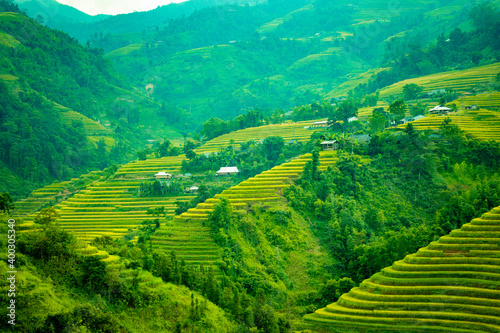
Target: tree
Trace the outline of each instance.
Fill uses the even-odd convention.
[[[334,116],[329,118],[329,122],[334,122],[342,120],[344,123],[344,125],[348,123],[348,119],[354,117],[356,117],[358,113],[358,108],[355,103],[355,101],[351,98],[348,99],[343,101],[342,101],[336,111],[334,111],[333,115]]]
[[[94,293],[92,292],[100,293],[103,287],[103,281],[105,280],[106,270],[106,264],[97,257],[95,256],[86,256],[81,265],[83,269],[83,280],[84,286],[88,292]]]
[[[493,22],[497,22],[498,18],[497,17],[498,13],[493,2],[490,0],[481,3],[472,9],[469,15],[473,22],[474,27],[481,33],[486,33],[491,27]]]
[[[211,228],[214,233],[218,233],[220,229],[228,229],[231,223],[232,211],[232,207],[227,198],[221,197],[219,203],[215,205],[214,209],[212,213],[209,218],[209,222],[211,223]]]
[[[278,161],[279,157],[283,152],[284,146],[284,139],[281,137],[277,136],[273,136],[265,139],[263,143],[263,148],[267,159],[274,164]]]
[[[37,224],[41,224],[44,229],[47,227],[59,217],[59,215],[55,210],[54,208],[50,207],[41,210],[37,215],[33,221]]]
[[[158,150],[158,154],[162,157],[168,156],[169,152],[169,149],[171,145],[171,142],[167,139],[165,139],[163,143],[159,145]]]
[[[189,140],[184,144],[184,145],[183,149],[185,154],[188,159],[193,159],[196,157],[196,153],[194,151],[195,147],[196,149],[196,145],[193,141]]]
[[[400,119],[404,117],[406,112],[407,107],[403,100],[396,100],[396,101],[392,103],[389,107],[389,112],[397,117],[397,119]]]
[[[11,210],[15,209],[14,205],[12,204],[13,200],[9,193],[1,193],[0,196],[0,211],[1,211],[8,214],[10,211]]]
[[[410,114],[413,116],[423,115],[425,111],[427,108],[427,104],[422,104],[421,101],[417,101],[419,102],[415,105],[412,105],[410,108]]]
[[[138,151],[137,154],[139,160],[142,161],[147,159],[147,150],[140,150],[142,151]]]
[[[410,100],[417,99],[422,91],[423,91],[423,88],[417,85],[418,84],[406,84],[403,88],[403,92],[404,100]]]
[[[387,120],[385,116],[382,113],[374,111],[369,119],[369,124],[371,132],[371,133],[375,133],[384,130]]]

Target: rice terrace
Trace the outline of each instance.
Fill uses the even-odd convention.
[[[1,262],[0,331],[34,333],[78,332],[113,333],[237,333],[500,332],[500,13],[500,0],[410,0],[397,2],[329,0],[231,0],[220,2],[197,0],[106,3],[75,1],[68,5],[58,0],[0,0],[0,232]]]

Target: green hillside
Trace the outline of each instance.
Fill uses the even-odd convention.
[[[197,153],[217,152],[219,149],[224,148],[232,144],[236,146],[251,140],[259,141],[271,136],[280,136],[287,142],[291,140],[296,140],[300,142],[307,142],[314,130],[305,128],[311,125],[315,121],[305,121],[289,124],[285,123],[276,125],[269,125],[249,128],[222,135],[205,143],[196,149]]]
[[[315,0],[224,1],[192,0],[125,15],[92,17],[50,0],[23,0],[33,20],[9,0],[0,0],[0,248],[0,274],[16,274],[16,327],[1,321],[0,332],[219,333],[500,332],[500,54],[500,1],[436,0],[381,1]],[[0,315],[7,316],[11,281],[3,279]],[[454,109],[446,115],[430,115],[428,110],[438,104]],[[219,169],[238,167],[235,174],[221,175]],[[408,115],[426,117],[402,125]]]
[[[161,278],[148,271],[130,265],[130,258],[125,258],[100,250],[93,246],[83,246],[71,235],[52,226],[48,228],[35,230],[30,233],[17,236],[17,244],[23,249],[17,252],[17,257],[22,258],[22,262],[15,262],[16,271],[16,312],[15,327],[3,321],[0,325],[2,332],[16,332],[20,330],[28,332],[75,330],[118,332],[172,331],[178,327],[183,327],[194,332],[232,332],[234,325],[224,312],[199,293],[191,291],[186,287],[164,282]],[[4,275],[13,268],[7,265],[7,253],[3,252],[0,270]],[[7,233],[7,220],[2,216],[2,232]],[[9,289],[8,283],[4,281],[0,286],[5,290]],[[7,236],[1,236],[2,245],[7,243]],[[10,302],[6,295],[1,298],[1,302]],[[8,311],[4,308],[1,312],[5,317]],[[193,309],[198,310],[193,317]],[[43,246],[42,250],[36,246]]]
[[[385,97],[402,94],[403,88],[406,84],[416,84],[422,87],[424,92],[429,92],[438,89],[452,89],[456,91],[465,92],[473,89],[479,86],[493,82],[498,72],[500,72],[500,64],[497,63],[489,65],[458,71],[439,73],[402,81],[388,87],[380,90],[380,96]]]
[[[500,141],[500,115],[498,112],[483,110],[471,110],[462,115],[452,115],[448,116],[452,123],[458,126],[462,130],[474,137],[481,140],[489,140]],[[428,117],[419,120],[412,123],[416,130],[432,130],[437,131],[440,127],[445,117],[436,115],[429,115]],[[399,128],[405,128],[407,125],[400,125]]]
[[[388,7],[376,1],[367,1],[357,4],[342,1],[334,3],[321,0],[307,1],[298,0],[290,2],[275,1],[248,7],[232,6],[205,9],[174,21],[163,29],[156,32],[147,31],[142,37],[136,36],[127,43],[110,51],[109,56],[118,69],[138,85],[144,87],[154,85],[153,96],[170,101],[193,114],[198,122],[205,122],[207,111],[225,119],[244,113],[249,107],[285,109],[343,95],[386,71],[379,68],[380,62],[388,72],[395,62],[408,53],[408,46],[417,38],[420,48],[433,41],[442,33],[451,33],[454,27],[474,29],[468,16],[473,6],[461,0],[445,4],[435,1],[409,1]],[[388,80],[379,80],[380,88],[416,75],[403,73],[396,79],[397,73],[390,72]],[[461,67],[466,68],[478,65],[471,62],[472,51],[464,48]],[[496,52],[491,47],[485,49],[479,63],[489,63]],[[440,71],[424,62],[418,68],[425,68],[426,73]],[[331,12],[337,12],[342,19],[334,19]],[[440,67],[448,69],[452,64]]]
[[[487,213],[425,247],[377,273],[340,298],[338,302],[304,317],[307,321],[334,328],[364,330],[420,332],[424,331],[441,332],[496,332],[500,330],[500,317],[498,264],[499,248],[498,243],[500,216],[500,208],[496,208]]]
[[[156,139],[168,135],[177,142],[182,135],[172,126],[174,121],[169,119],[174,109],[163,108],[162,104],[137,91],[113,69],[103,57],[101,51],[82,46],[65,33],[49,29],[19,13],[11,12],[0,12],[0,58],[2,62],[0,69],[0,92],[2,101],[2,127],[0,161],[18,178],[17,183],[24,185],[1,189],[15,196],[27,195],[32,190],[57,180],[65,181],[93,170],[100,170],[113,163],[126,161],[135,155],[135,151],[145,147],[148,139]],[[176,121],[180,122],[183,116],[178,116]],[[14,5],[10,10],[17,10]],[[18,159],[18,154],[24,158]]]

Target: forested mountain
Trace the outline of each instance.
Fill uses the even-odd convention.
[[[8,190],[13,194],[26,194],[30,189],[56,179],[61,180],[76,176],[90,169],[102,169],[110,163],[124,161],[134,155],[135,151],[156,135],[169,130],[165,125],[165,119],[158,114],[168,115],[168,111],[142,93],[135,91],[126,78],[117,73],[103,55],[101,50],[84,47],[65,33],[44,27],[35,21],[15,12],[17,8],[2,0],[0,4],[0,55],[1,133],[2,190]],[[158,133],[157,127],[162,127]]]
[[[331,1],[318,0],[270,1],[262,3],[227,2],[221,3],[191,0],[183,3],[163,6],[151,11],[114,16],[92,23],[84,23],[90,18],[72,14],[55,15],[54,20],[68,18],[68,25],[47,24],[64,30],[84,43],[88,41],[92,47],[102,48],[117,70],[127,76],[133,84],[157,99],[167,101],[167,107],[182,109],[193,115],[198,126],[212,114],[225,118],[233,117],[253,108],[270,109],[285,109],[333,97],[337,87],[359,74],[365,77],[354,93],[360,98],[390,84],[412,77],[449,70],[466,68],[495,62],[498,57],[498,46],[495,38],[498,28],[495,1],[476,7],[480,2],[457,0],[449,2],[412,0],[384,6],[372,1],[354,2],[345,0]],[[379,72],[379,68],[390,69]]]
[[[138,34],[140,37],[143,31],[167,25],[170,20],[189,15],[198,10],[209,7],[213,7],[224,4],[245,4],[247,1],[239,0],[226,0],[222,1],[202,0],[193,0],[161,6],[153,10],[144,12],[137,12],[113,16],[107,15],[89,15],[69,6],[63,5],[53,0],[15,0],[14,2],[19,4],[20,8],[26,10],[29,16],[52,28],[63,30],[79,40],[83,45],[93,36],[101,36],[121,34]],[[261,1],[257,0],[252,2],[252,5]]]
[[[252,108],[284,109],[331,97],[330,91],[356,75],[382,67],[395,67],[391,73],[383,72],[375,78],[377,89],[409,77],[457,68],[465,68],[496,61],[498,49],[494,41],[496,22],[494,13],[487,16],[493,19],[491,25],[480,27],[478,19],[488,12],[495,12],[484,7],[477,7],[469,1],[457,0],[449,2],[411,0],[380,8],[378,2],[304,0],[286,1],[276,0],[253,6],[226,5],[199,10],[191,15],[171,20],[166,26],[151,30],[146,29],[141,36],[129,37],[114,35],[92,38],[92,45],[103,48],[118,70],[128,76],[137,86],[154,88],[153,95],[192,113],[197,119],[204,120],[204,114],[216,114],[225,118],[236,116]],[[407,61],[413,65],[402,70]],[[373,89],[359,88],[372,93]],[[426,46],[435,41],[437,46]]]

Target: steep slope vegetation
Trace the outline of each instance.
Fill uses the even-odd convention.
[[[307,316],[306,320],[334,328],[363,330],[420,332],[424,331],[441,332],[498,332],[500,328],[500,305],[498,300],[500,296],[498,258],[499,254],[500,208],[496,208],[487,213],[425,247],[384,269],[341,297],[338,302]]]
[[[49,29],[18,13],[2,11],[18,9],[14,6],[7,6],[4,0],[0,4],[0,92],[1,96],[0,115],[1,128],[0,143],[0,160],[3,168],[7,168],[10,172],[1,172],[7,180],[1,182],[1,191],[7,191],[14,195],[25,195],[31,190],[54,180],[66,180],[94,169],[102,169],[111,163],[127,160],[134,154],[134,146],[140,148],[146,144],[146,140],[172,131],[163,118],[170,113],[158,103],[135,91],[110,65],[99,50],[86,48],[64,33]],[[22,185],[13,187],[14,182]]]
[[[191,291],[186,287],[163,282],[161,278],[131,264],[130,260],[101,251],[92,246],[83,246],[70,234],[51,225],[46,228],[33,230],[29,233],[18,234],[16,258],[20,259],[13,264],[16,268],[16,315],[13,326],[5,321],[0,324],[1,332],[54,332],[71,331],[140,332],[187,330],[194,332],[231,332],[234,328],[234,324],[223,311],[198,293]],[[2,216],[0,243],[6,248],[7,242],[7,216]],[[1,252],[0,272],[4,275],[13,268],[7,266],[7,252]],[[2,290],[9,290],[8,280],[1,282]],[[5,293],[1,298],[1,302],[9,302],[10,297]],[[0,312],[3,316],[7,315],[8,308],[4,307]]]

